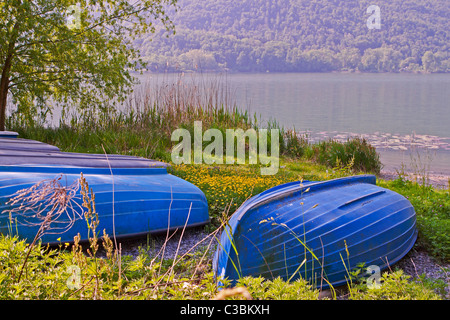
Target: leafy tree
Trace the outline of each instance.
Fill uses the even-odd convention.
[[[437,63],[435,55],[430,51],[426,51],[423,56],[422,59],[422,63],[425,70],[426,71],[430,72],[434,72],[437,71]]]
[[[211,53],[207,53],[202,50],[194,49],[187,52],[187,53],[180,55],[180,59],[183,63],[182,68],[186,70],[198,70],[205,71],[217,69],[217,65],[216,61],[214,57]]]
[[[450,70],[450,55],[447,53],[438,51],[435,55],[432,51],[426,51],[423,56],[422,59],[422,63],[425,70],[425,71],[430,72],[449,72]]]
[[[361,60],[362,65],[361,68],[363,71],[376,72],[398,72],[398,67],[401,61],[401,54],[395,50],[391,48],[377,48],[375,49],[367,49],[364,54]]]
[[[176,7],[176,0],[23,0],[1,0],[0,8],[0,130],[5,130],[5,123],[7,100],[9,96],[18,108],[18,112],[31,119],[37,110],[49,108],[49,102],[63,106],[78,105],[81,109],[101,104],[105,101],[120,100],[130,88],[134,80],[129,70],[136,70],[142,63],[139,58],[139,52],[131,45],[138,35],[154,33],[156,29],[155,22],[159,22],[168,31],[174,31],[174,26],[166,12]]]
[[[343,70],[356,70],[361,60],[361,56],[360,51],[356,48],[345,48],[341,50],[341,51],[338,55],[339,61],[341,61],[341,66]]]

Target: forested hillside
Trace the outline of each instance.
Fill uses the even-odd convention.
[[[179,11],[173,15],[177,33],[167,38],[164,30],[135,41],[149,70],[156,71],[196,70],[207,71],[226,70],[244,72],[319,72],[342,71],[385,72],[450,72],[449,38],[450,16],[449,0],[373,0],[367,1],[347,0],[179,0]],[[381,29],[368,29],[367,22],[372,13],[367,13],[367,8],[374,4],[380,7]]]

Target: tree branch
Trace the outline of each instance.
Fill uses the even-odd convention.
[[[138,14],[153,7],[150,6],[145,6],[132,11],[125,11],[119,14],[108,16],[96,23],[84,29],[79,32],[75,32],[71,34],[67,37],[62,39],[39,41],[34,41],[25,43],[16,47],[15,50],[20,50],[21,48],[38,44],[59,43],[68,41],[73,39],[73,37],[77,37],[82,35],[96,28],[96,27],[103,26],[112,32],[115,32],[110,29],[104,25],[114,20],[120,20],[125,21],[129,23],[134,23],[126,19],[129,17]],[[137,30],[137,28],[130,28],[124,27],[129,33],[132,30]],[[55,27],[60,28],[56,24]],[[156,15],[156,13],[153,14]]]

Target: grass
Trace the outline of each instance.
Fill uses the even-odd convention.
[[[450,260],[450,195],[449,190],[444,190],[436,189],[428,185],[421,185],[416,182],[413,182],[399,178],[392,181],[385,181],[381,180],[377,183],[383,187],[390,189],[401,194],[407,198],[415,208],[417,219],[417,227],[419,232],[418,241],[416,246],[423,248],[435,258],[448,263]]]
[[[136,257],[123,255],[120,246],[100,230],[90,233],[90,243],[81,244],[75,239],[74,244],[61,244],[55,248],[49,248],[37,242],[32,246],[17,238],[4,235],[0,235],[0,299],[209,299],[218,298],[241,299],[250,296],[255,299],[319,299],[320,292],[301,279],[291,282],[278,279],[242,278],[237,285],[248,290],[219,291],[211,269],[211,240],[220,229],[222,219],[230,215],[248,198],[272,187],[286,182],[303,180],[325,180],[364,172],[379,173],[381,165],[374,149],[364,140],[355,138],[343,143],[333,141],[311,144],[305,136],[299,136],[293,130],[281,128],[274,121],[264,126],[268,128],[279,128],[282,134],[280,142],[280,170],[274,176],[261,176],[259,165],[173,165],[169,172],[198,186],[207,196],[212,223],[204,229],[211,234],[204,240],[202,249],[169,259],[164,254],[164,244],[160,253],[154,254],[149,246],[142,245]],[[219,83],[186,84],[180,81],[170,86],[161,85],[149,91],[139,92],[130,97],[123,111],[86,112],[68,119],[55,128],[50,128],[36,122],[30,126],[15,115],[8,120],[8,129],[19,132],[21,137],[38,140],[58,146],[62,151],[125,154],[170,161],[170,151],[173,145],[170,139],[171,132],[177,128],[192,128],[194,120],[203,119],[203,129],[250,128],[264,127],[257,118],[239,110]],[[439,190],[400,178],[393,181],[378,180],[379,185],[393,190],[407,197],[415,207],[418,219],[419,238],[416,246],[422,248],[441,261],[448,262],[450,257],[450,190]],[[380,291],[369,289],[365,283],[352,282],[347,299],[440,299],[444,296],[443,285],[428,279],[410,280],[400,271],[383,274],[383,285]],[[90,222],[95,230],[95,218],[91,208]],[[89,192],[85,192],[85,197],[89,198]],[[89,211],[87,200],[85,209]],[[25,266],[21,276],[21,266]]]

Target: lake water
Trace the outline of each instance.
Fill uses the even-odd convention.
[[[348,137],[361,136],[370,141],[380,153],[386,171],[394,171],[404,165],[408,168],[415,170],[425,169],[429,172],[450,176],[450,74],[375,74],[315,73],[311,74],[299,73],[266,73],[262,74],[192,75],[160,75],[148,74],[141,77],[143,81],[169,81],[218,82],[225,86],[239,108],[258,114],[263,122],[273,119],[286,128],[295,128],[297,132],[307,133],[312,140],[332,138],[345,141]]]

